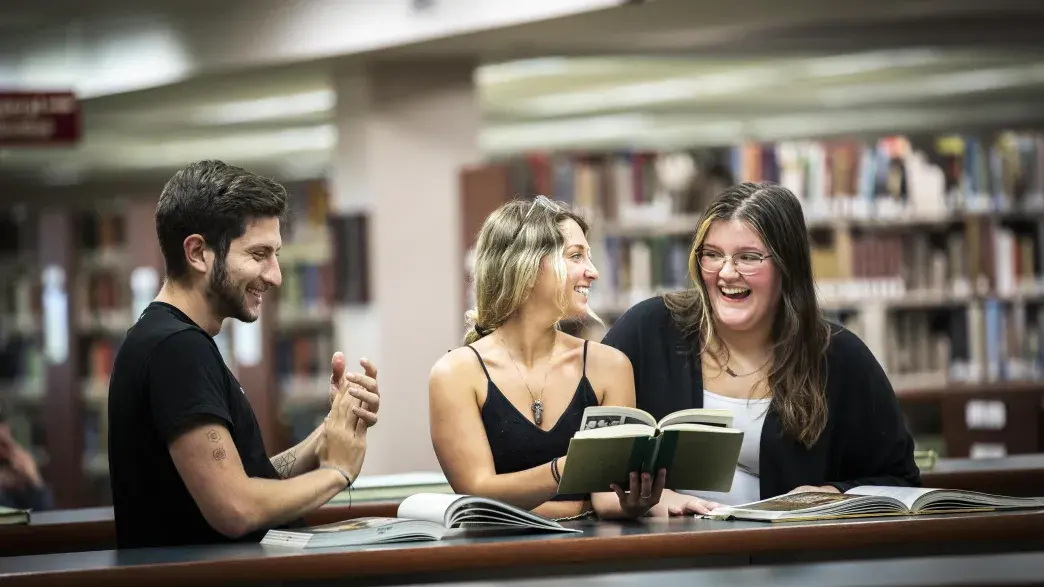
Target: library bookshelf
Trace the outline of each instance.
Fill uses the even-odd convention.
[[[885,368],[919,446],[947,456],[991,456],[1044,451],[1044,315],[1044,133],[999,131],[972,135],[892,136],[752,143],[669,152],[534,153],[496,160],[462,171],[462,207],[486,211],[512,198],[543,194],[565,202],[584,213],[592,227],[588,238],[602,279],[592,288],[592,307],[608,326],[638,300],[689,286],[688,257],[702,208],[725,187],[739,181],[769,181],[788,187],[803,202],[820,305],[825,316],[857,333]],[[569,326],[581,336],[599,340],[605,330],[592,323]],[[482,218],[463,224],[466,259]]]

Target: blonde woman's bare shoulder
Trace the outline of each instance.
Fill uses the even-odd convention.
[[[558,348],[563,348],[569,350],[580,348],[584,345],[585,339],[573,335],[562,331],[557,332],[557,343],[561,346]]]
[[[482,374],[482,368],[474,351],[466,346],[462,346],[443,354],[434,364],[429,374],[429,382],[449,382],[469,380],[477,374]]]
[[[610,346],[594,341],[590,341],[588,348],[588,367],[613,376],[632,376],[632,366],[628,357],[620,350]]]

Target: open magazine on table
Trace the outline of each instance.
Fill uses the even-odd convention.
[[[272,545],[308,548],[432,540],[440,540],[452,530],[487,529],[515,529],[548,532],[576,533],[580,530],[565,528],[558,523],[528,511],[493,499],[455,494],[419,493],[408,497],[400,504],[395,518],[366,517],[307,528],[269,530],[261,541],[262,545]]]
[[[898,516],[1044,508],[1044,498],[1009,497],[962,490],[910,487],[877,486],[859,486],[841,494],[812,492],[783,495],[755,502],[733,506],[721,506],[702,517],[714,519],[730,519],[779,522],[885,516]]]

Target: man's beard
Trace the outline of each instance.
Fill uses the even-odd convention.
[[[207,296],[219,316],[234,318],[243,322],[253,322],[258,318],[247,310],[246,305],[245,292],[240,292],[231,280],[226,259],[216,262],[207,285]]]

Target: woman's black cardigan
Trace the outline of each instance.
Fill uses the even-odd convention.
[[[809,449],[783,432],[778,416],[771,407],[765,417],[760,444],[760,492],[763,499],[786,493],[801,485],[831,485],[843,492],[858,485],[921,486],[920,472],[913,458],[913,441],[888,378],[874,356],[858,337],[843,327],[832,325],[832,336],[826,353],[828,413],[826,428],[816,443]],[[620,350],[629,357],[634,371],[637,407],[648,412],[658,420],[675,411],[703,407],[701,363],[694,358],[692,339],[684,336],[672,318],[662,297],[653,297],[632,307],[614,323],[602,342]]]

